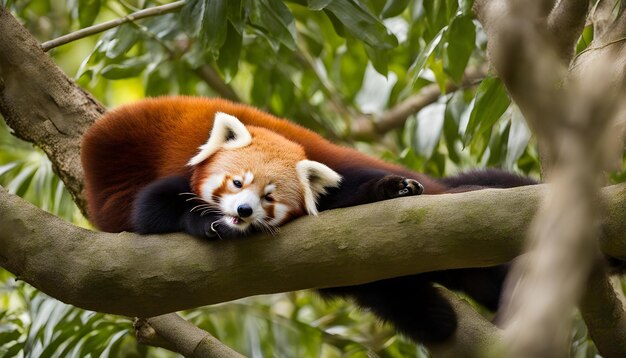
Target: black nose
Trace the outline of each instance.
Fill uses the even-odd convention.
[[[245,218],[251,216],[253,212],[253,209],[247,204],[242,204],[237,207],[237,212],[240,217]]]

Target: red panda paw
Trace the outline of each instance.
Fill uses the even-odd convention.
[[[420,195],[424,189],[421,183],[415,180],[396,175],[388,175],[380,179],[376,184],[376,193],[379,200],[393,199],[393,198],[417,195]]]

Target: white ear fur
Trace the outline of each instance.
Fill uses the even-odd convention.
[[[235,116],[220,112],[216,112],[212,129],[208,141],[203,145],[199,147],[200,152],[189,160],[188,165],[192,166],[200,163],[208,158],[217,151],[222,148],[227,149],[234,149],[244,147],[250,144],[252,139],[250,133],[243,124]]]
[[[296,169],[299,179],[303,185],[304,189],[304,199],[307,212],[311,215],[318,215],[316,204],[318,197],[326,192],[326,187],[337,187],[341,180],[341,176],[329,167],[319,162],[308,160],[301,160],[296,164]]]

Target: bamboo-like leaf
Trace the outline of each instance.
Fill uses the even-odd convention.
[[[446,71],[456,83],[461,83],[465,69],[471,55],[475,48],[475,26],[472,19],[469,15],[462,15],[454,18],[450,24],[447,33],[447,43],[444,49],[444,67]]]
[[[437,34],[425,48],[417,57],[414,62],[411,66],[410,71],[414,71],[413,80],[413,84],[415,84],[422,74],[427,61],[441,42],[448,29],[447,25],[441,29]]]
[[[464,136],[464,144],[468,144],[492,126],[505,111],[508,107],[511,101],[502,82],[496,77],[489,77],[482,81],[477,90],[476,97],[476,101],[471,114]]]
[[[78,15],[79,23],[82,28],[87,27],[92,25],[100,11],[101,7],[101,0],[78,0]]]
[[[368,45],[378,49],[394,49],[398,44],[396,37],[387,30],[386,26],[365,7],[358,2],[351,0],[333,0],[324,8],[333,14],[345,27],[350,34]]]
[[[252,0],[253,4],[250,15],[250,20],[252,24],[261,27],[267,31],[266,38],[276,44],[281,43],[294,52],[296,48],[296,40],[295,18],[287,6],[281,0]],[[279,48],[275,46],[276,52]]]

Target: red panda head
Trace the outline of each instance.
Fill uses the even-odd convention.
[[[219,217],[212,227],[215,232],[243,233],[253,228],[273,232],[276,227],[294,218],[307,214],[317,215],[316,202],[318,197],[325,192],[326,188],[336,187],[342,178],[331,169],[323,164],[306,159],[304,149],[299,145],[267,129],[251,126],[246,127],[236,117],[223,113],[216,113],[212,130],[207,143],[200,147],[200,152],[189,161],[189,165],[193,166],[192,185],[193,191],[205,203],[206,213]]]

